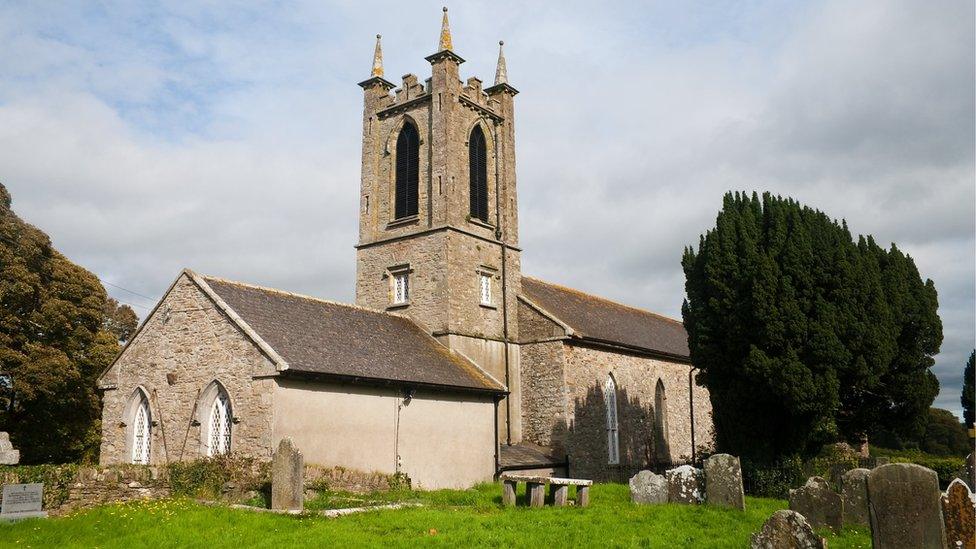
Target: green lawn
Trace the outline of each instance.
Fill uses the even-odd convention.
[[[314,515],[290,516],[206,506],[181,499],[104,506],[65,517],[0,525],[0,547],[232,547],[341,546],[409,547],[418,545],[455,546],[527,546],[546,548],[564,546],[683,547],[747,547],[749,537],[773,511],[786,506],[782,500],[747,498],[747,511],[741,512],[704,506],[638,506],[630,504],[627,485],[594,485],[589,508],[503,508],[500,504],[500,487],[487,484],[468,491],[416,492],[378,495],[368,498],[379,502],[418,501],[425,507],[357,514],[332,520]],[[829,537],[830,548],[870,547],[869,534],[863,529]],[[310,508],[345,507],[357,502],[342,494],[325,494],[308,504]]]

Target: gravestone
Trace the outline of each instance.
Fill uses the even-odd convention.
[[[857,468],[846,472],[842,478],[842,485],[841,496],[843,507],[844,523],[867,526],[869,522],[869,515],[867,485],[867,479],[871,471],[863,468]]]
[[[4,485],[2,489],[2,501],[0,501],[0,520],[7,521],[36,517],[46,517],[47,513],[42,508],[43,484],[38,483],[30,484],[12,484]]]
[[[304,503],[304,461],[302,453],[296,448],[290,438],[283,438],[279,444],[278,448],[273,457],[272,466],[272,497],[271,508],[278,510],[302,511]]]
[[[682,466],[666,471],[665,476],[667,482],[668,496],[668,501],[672,503],[689,504],[701,504],[704,498],[704,477],[702,471],[690,465],[682,465]]]
[[[941,499],[942,510],[948,544],[950,548],[958,547],[968,549],[976,549],[976,498],[965,482],[959,479],[954,479]]]
[[[19,450],[14,449],[11,442],[10,442],[8,433],[0,431],[0,465],[17,465],[19,462]]]
[[[643,470],[630,478],[629,483],[631,498],[634,503],[641,504],[660,504],[667,503],[668,499],[668,484],[664,476],[658,475],[648,470]]]
[[[794,511],[786,510],[778,510],[764,524],[761,531],[752,535],[750,548],[755,549],[826,549],[826,541],[816,534],[804,516]]]
[[[916,464],[896,463],[881,466],[871,471],[867,483],[873,546],[880,549],[939,549],[945,547],[946,537],[940,502],[940,493],[937,474],[932,470]]]
[[[704,460],[704,469],[706,492],[705,502],[712,505],[731,507],[744,511],[744,495],[741,468],[739,458],[726,454],[716,454]]]
[[[843,507],[841,496],[832,490],[828,482],[821,477],[814,476],[808,479],[802,487],[789,490],[789,509],[802,514],[813,528],[827,527],[834,531],[839,533],[843,523]]]

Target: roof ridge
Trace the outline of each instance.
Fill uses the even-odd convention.
[[[581,294],[587,297],[599,300],[616,305],[654,316],[683,326],[683,322],[674,318],[642,308],[629,305],[601,296],[586,292],[560,284],[542,280],[536,277],[526,275],[522,275],[523,279],[529,279],[539,283],[551,286],[577,294]]]
[[[377,309],[367,307],[355,304],[346,303],[288,291],[279,289],[240,281],[232,280],[220,277],[198,273],[198,275],[205,280],[229,284],[251,289],[322,303],[327,304],[334,305],[376,313],[399,318],[405,318],[400,315]]]

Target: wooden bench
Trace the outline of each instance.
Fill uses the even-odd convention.
[[[524,475],[516,475],[504,474],[499,477],[503,484],[503,504],[507,506],[514,506],[516,502],[517,484],[523,481],[526,485],[526,490],[529,501],[530,507],[542,507],[545,502],[545,485],[551,486],[552,505],[557,506],[563,506],[567,504],[569,486],[577,486],[577,492],[576,505],[582,507],[588,506],[589,500],[589,489],[592,484],[590,480],[548,477]]]

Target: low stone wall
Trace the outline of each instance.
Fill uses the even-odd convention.
[[[44,483],[43,508],[54,516],[66,514],[80,509],[113,502],[169,497],[170,491],[164,470],[142,466],[82,467],[74,465],[41,465],[37,466],[16,466],[0,468],[0,484]]]
[[[364,493],[380,491],[387,491],[397,484],[397,480],[390,475],[375,472],[370,473],[339,467],[327,468],[315,465],[306,465],[305,472],[305,486],[309,489],[320,490],[345,491],[357,493]]]

